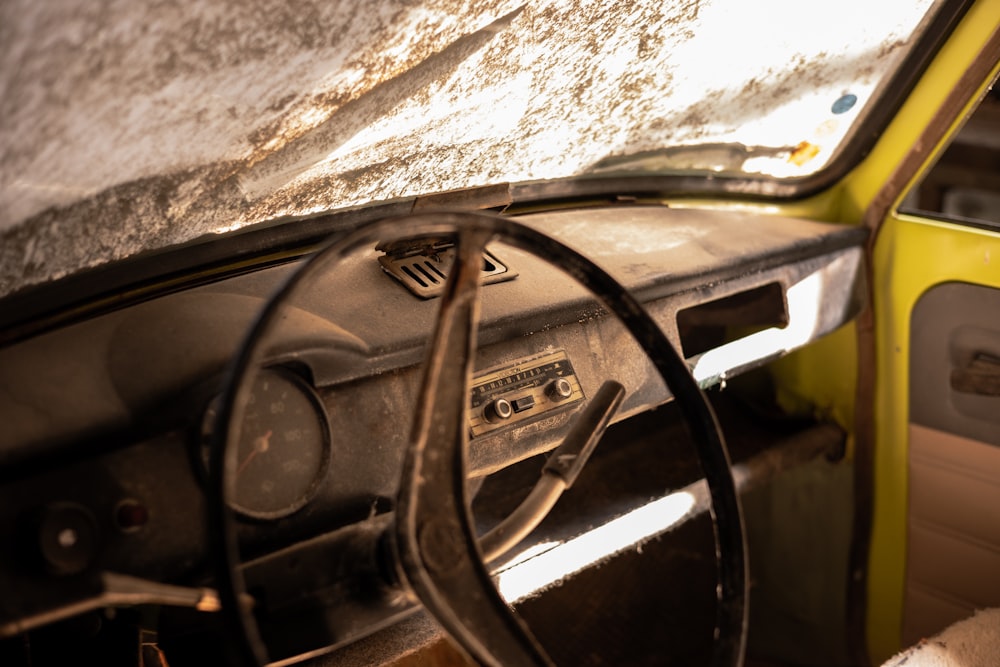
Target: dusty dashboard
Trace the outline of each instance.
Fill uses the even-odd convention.
[[[229,362],[267,298],[298,268],[295,261],[169,294],[27,339],[0,350],[0,537],[12,547],[0,553],[0,637],[10,637],[87,609],[130,603],[171,604],[213,610],[212,576],[205,536],[206,433]],[[437,316],[438,300],[415,295],[388,274],[382,252],[371,247],[345,261],[334,281],[310,293],[287,312],[263,374],[255,381],[240,443],[234,509],[240,517],[239,536],[248,559],[260,558],[392,510],[408,441],[425,346]],[[594,260],[636,294],[684,356],[698,382],[707,387],[798,348],[842,325],[857,313],[863,300],[863,230],[793,219],[648,206],[562,210],[521,216],[518,221],[555,237]],[[608,378],[621,383],[627,392],[615,419],[620,421],[670,400],[670,394],[636,344],[584,289],[540,258],[503,245],[493,247],[483,272],[499,274],[483,288],[478,352],[467,410],[470,477],[479,478],[557,446],[574,417]],[[427,287],[447,273],[440,247],[416,254],[432,263],[409,272]]]

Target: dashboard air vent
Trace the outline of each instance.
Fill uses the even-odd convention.
[[[384,245],[380,244],[376,249],[385,252],[378,259],[384,271],[399,281],[418,297],[427,299],[439,296],[442,292],[455,258],[454,244],[450,240],[434,239],[419,239]],[[483,255],[482,283],[489,284],[510,280],[518,276],[507,263],[500,259],[490,250],[486,250]]]

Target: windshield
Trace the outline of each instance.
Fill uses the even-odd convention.
[[[0,294],[123,257],[264,221],[416,195],[491,184],[614,174],[696,173],[795,180],[827,167],[877,101],[881,90],[926,24],[932,0],[844,0],[840,2],[683,0],[506,2],[457,0],[287,3],[274,1],[173,3],[124,2],[46,3],[23,0],[0,3]]]

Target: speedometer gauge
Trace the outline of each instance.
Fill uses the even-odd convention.
[[[248,393],[246,406],[240,420],[239,440],[231,446],[236,446],[235,490],[230,505],[236,511],[247,516],[260,519],[274,519],[286,516],[302,508],[315,495],[328,467],[330,446],[329,427],[318,398],[310,387],[292,373],[275,369],[265,369],[256,376]],[[207,422],[214,423],[214,409],[210,409]],[[207,449],[203,458],[207,460]]]

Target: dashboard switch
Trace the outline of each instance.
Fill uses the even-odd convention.
[[[502,398],[498,398],[485,405],[484,414],[488,422],[495,423],[509,419],[514,414],[514,409],[509,400]]]
[[[53,503],[43,510],[38,524],[37,545],[46,568],[54,574],[65,575],[77,574],[88,568],[95,558],[98,548],[98,531],[96,522],[92,514],[84,507],[71,503]]]
[[[149,516],[148,510],[144,505],[133,499],[127,499],[120,502],[116,507],[114,517],[116,525],[121,532],[126,533],[133,533],[138,531],[148,522]]]
[[[536,404],[533,396],[529,395],[515,399],[512,402],[513,409],[516,414],[531,409]]]

